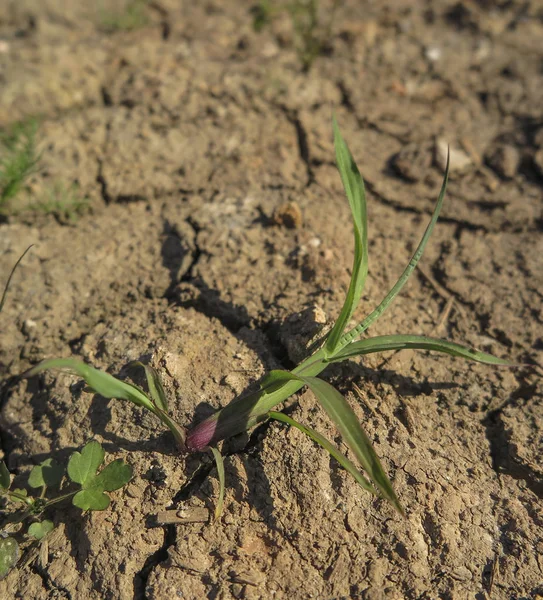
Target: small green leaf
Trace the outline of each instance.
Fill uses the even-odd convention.
[[[45,537],[48,533],[54,529],[54,525],[52,521],[48,520],[45,520],[41,522],[36,522],[31,524],[28,529],[28,534],[38,540],[40,540]]]
[[[110,499],[100,488],[92,488],[79,491],[73,498],[72,501],[73,505],[83,510],[103,510],[107,509],[110,503]]]
[[[323,436],[314,430],[308,427],[303,425],[285,414],[280,412],[270,411],[268,414],[269,417],[295,427],[312,439],[328,452],[340,465],[350,473],[363,489],[373,494],[376,494],[376,490],[349,459],[344,455]]]
[[[224,503],[225,483],[225,474],[224,463],[222,455],[219,450],[215,447],[210,447],[215,460],[219,481],[219,496],[215,510],[214,517],[215,520],[218,520],[222,514],[223,510]]]
[[[0,487],[5,490],[8,490],[11,484],[11,479],[9,471],[4,461],[0,461]]]
[[[168,412],[167,399],[160,379],[158,373],[154,368],[139,361],[133,361],[130,366],[138,366],[144,369],[146,377],[150,395],[156,406],[164,412]]]
[[[64,472],[64,467],[58,463],[54,459],[48,458],[39,465],[34,466],[28,478],[28,485],[33,488],[37,488],[46,486],[51,487],[59,484],[62,479]]]
[[[67,468],[68,474],[71,480],[85,487],[94,479],[98,468],[103,462],[105,453],[101,445],[95,441],[91,441],[82,449],[81,453],[77,452],[73,453],[69,460]]]
[[[105,398],[111,398],[122,399],[130,401],[137,405],[142,406],[156,414],[155,406],[139,388],[131,384],[122,381],[109,374],[94,368],[76,359],[66,358],[68,359],[52,359],[43,361],[26,373],[27,377],[33,376],[46,370],[51,369],[66,369],[79,375],[95,393],[99,394]]]
[[[3,579],[16,564],[19,557],[19,546],[15,539],[11,537],[7,537],[5,538],[0,538],[0,579]]]
[[[350,343],[329,360],[329,362],[339,362],[355,356],[378,352],[408,349],[417,349],[442,352],[453,356],[488,364],[500,366],[519,366],[510,362],[476,350],[449,341],[422,336],[408,335],[389,335],[369,338]]]
[[[343,307],[337,320],[326,341],[325,348],[328,355],[333,354],[346,326],[358,304],[362,295],[368,271],[368,253],[367,216],[364,183],[353,157],[341,134],[335,118],[333,119],[334,139],[337,165],[350,206],[353,218],[355,243],[353,268],[349,287]]]
[[[133,470],[131,466],[126,463],[121,459],[116,459],[107,465],[95,478],[93,485],[105,491],[113,491],[120,488],[130,481],[133,475]]]
[[[75,482],[80,484],[84,488],[75,495],[72,501],[74,505],[84,510],[103,510],[109,506],[110,499],[104,492],[118,489],[127,483],[132,476],[132,467],[118,459],[109,464],[97,475],[97,470],[104,460],[104,450],[98,442],[92,441],[85,446],[81,453],[76,452],[72,455],[68,464],[68,475]]]

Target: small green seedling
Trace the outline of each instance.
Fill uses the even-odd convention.
[[[132,479],[132,467],[119,459],[112,461],[99,471],[104,461],[105,452],[99,442],[91,441],[84,446],[81,452],[74,452],[67,463],[67,479],[64,467],[51,458],[46,459],[39,465],[34,466],[28,478],[28,487],[36,491],[35,495],[29,495],[27,489],[11,489],[11,476],[4,461],[0,461],[0,497],[7,503],[15,506],[15,511],[10,513],[0,530],[0,580],[16,565],[21,553],[20,546],[42,539],[54,528],[53,521],[41,518],[50,507],[70,498],[73,505],[85,511],[106,509],[110,503],[110,497],[105,493],[119,489]],[[50,498],[50,490],[57,492]]]
[[[368,271],[368,242],[365,192],[362,177],[334,119],[333,126],[337,165],[353,215],[355,249],[351,281],[343,307],[335,324],[319,348],[292,371],[272,371],[261,380],[260,389],[240,397],[193,428],[186,435],[183,427],[175,422],[169,415],[165,397],[156,372],[144,364],[148,382],[149,394],[136,386],[123,382],[108,374],[97,370],[76,359],[59,359],[47,360],[34,367],[27,375],[33,375],[48,369],[68,369],[83,378],[92,390],[107,398],[118,398],[128,400],[151,411],[170,429],[182,449],[191,452],[211,449],[216,460],[220,486],[220,495],[216,516],[221,514],[224,492],[224,466],[216,445],[222,440],[243,432],[268,419],[275,419],[297,428],[325,449],[352,475],[362,488],[386,499],[402,514],[402,508],[369,439],[345,398],[333,387],[318,376],[329,364],[372,353],[405,349],[431,350],[491,365],[514,366],[509,362],[470,348],[449,341],[414,335],[390,335],[359,339],[390,305],[400,292],[419,262],[439,215],[445,194],[448,176],[448,160],[442,186],[432,217],[412,258],[396,283],[377,307],[351,330],[345,330],[361,298]],[[336,427],[357,461],[358,467],[318,432],[273,409],[304,387],[308,387]]]
[[[258,32],[271,23],[276,16],[283,12],[287,12],[290,17],[296,40],[296,49],[304,71],[308,71],[316,58],[322,54],[331,36],[333,22],[336,10],[339,5],[339,0],[334,1],[327,20],[323,23],[319,16],[319,0],[294,0],[290,2],[272,2],[272,0],[260,0],[253,12],[253,28]]]
[[[0,132],[0,213],[9,212],[9,203],[20,191],[28,177],[36,171],[40,157],[36,150],[36,135],[38,127],[38,121],[34,118],[14,124],[7,130]]]
[[[101,26],[106,32],[125,31],[131,31],[146,26],[149,20],[145,10],[149,0],[128,0],[122,9],[115,10],[111,9],[101,9],[99,17]]]
[[[61,223],[73,223],[89,208],[89,199],[82,195],[77,184],[66,185],[63,181],[55,181],[51,187],[45,191],[44,197],[40,200],[29,205],[26,209],[35,212],[39,212],[48,215],[52,215]]]

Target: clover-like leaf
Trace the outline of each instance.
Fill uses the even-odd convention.
[[[33,488],[38,488],[46,486],[49,487],[58,485],[62,479],[64,472],[64,467],[58,463],[53,459],[50,458],[45,460],[39,465],[34,466],[28,478],[28,485]]]
[[[80,453],[75,451],[68,464],[68,475],[73,482],[81,484],[82,490],[75,494],[72,503],[83,510],[105,510],[109,505],[111,499],[103,492],[116,490],[124,485],[131,479],[133,471],[131,466],[118,459],[107,465],[101,472],[97,473],[98,468],[103,462],[105,453],[101,445],[96,440],[87,444]]]
[[[95,483],[106,491],[113,491],[119,489],[127,483],[129,482],[132,477],[133,473],[132,467],[120,459],[116,459],[105,467],[95,478]]]
[[[54,529],[54,525],[52,521],[48,520],[45,520],[41,522],[36,522],[31,524],[28,529],[28,534],[38,540],[40,540],[45,537],[48,533]]]
[[[0,487],[5,490],[8,490],[11,484],[11,479],[9,471],[4,461],[0,461]]]
[[[84,489],[75,494],[72,500],[73,505],[83,510],[105,510],[110,505],[110,498],[99,488],[93,488],[89,489]]]
[[[104,460],[105,452],[100,444],[94,440],[85,445],[81,452],[74,452],[69,460],[67,468],[68,475],[72,481],[81,485],[85,488],[95,477],[98,469]]]
[[[16,564],[19,557],[19,546],[16,540],[10,536],[5,538],[0,538],[0,579],[3,579]]]

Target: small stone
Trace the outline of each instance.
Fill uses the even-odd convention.
[[[442,51],[439,47],[433,46],[430,47],[425,50],[425,54],[426,58],[432,62],[436,62],[440,59],[442,55]]]
[[[23,323],[22,330],[23,334],[29,337],[31,337],[35,332],[37,325],[37,323],[31,319],[26,319]]]
[[[511,179],[516,175],[520,162],[520,153],[514,146],[506,144],[496,146],[487,157],[487,162],[492,169],[501,177],[504,179]]]
[[[275,224],[291,229],[300,228],[303,221],[302,212],[298,204],[292,201],[293,202],[287,202],[282,204],[274,211],[272,219]]]
[[[462,172],[472,165],[472,160],[468,154],[462,150],[450,146],[450,171]],[[448,142],[444,138],[439,138],[436,140],[435,151],[435,163],[440,169],[444,171],[446,166],[449,146]]]

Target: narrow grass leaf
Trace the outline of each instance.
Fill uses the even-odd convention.
[[[9,275],[3,291],[2,297],[0,301],[0,312],[2,311],[5,301],[9,286],[11,282],[12,277],[15,271],[25,256],[33,246],[33,244],[28,247],[18,259],[14,265]]]
[[[296,428],[304,433],[323,448],[347,471],[352,475],[362,488],[376,495],[376,490],[349,459],[343,454],[324,437],[314,430],[300,423],[283,413],[274,411],[270,411],[267,415],[271,418],[280,421]]]
[[[376,321],[388,307],[399,293],[407,281],[423,255],[424,250],[439,216],[442,206],[447,186],[449,171],[449,161],[450,157],[448,153],[444,177],[439,196],[430,221],[421,240],[410,261],[396,283],[379,305],[360,323],[342,337],[338,343],[338,347],[341,348],[351,342],[360,335]]]
[[[135,404],[146,408],[155,414],[157,413],[154,405],[140,389],[133,385],[122,381],[104,372],[94,368],[79,360],[70,358],[64,359],[55,359],[45,360],[27,372],[26,377],[33,376],[49,369],[64,369],[75,373],[81,377],[94,392],[106,398],[112,398],[128,400]]]
[[[168,408],[166,396],[158,373],[154,368],[139,361],[133,361],[129,366],[138,366],[144,369],[146,377],[150,395],[156,406],[164,412],[168,412]]]
[[[8,490],[11,484],[11,480],[10,473],[4,461],[0,461],[0,487],[5,490]]]
[[[225,471],[223,457],[218,448],[212,446],[210,449],[213,455],[216,465],[219,482],[219,496],[215,510],[214,517],[215,520],[218,520],[222,514],[224,505],[225,485]]]
[[[345,302],[338,318],[326,341],[325,347],[327,354],[333,354],[347,324],[360,300],[363,290],[368,271],[368,255],[367,218],[365,192],[363,180],[352,155],[340,132],[337,122],[334,117],[333,124],[337,165],[350,206],[353,217],[355,245],[353,266],[351,279]]]
[[[414,349],[435,351],[486,364],[511,367],[516,365],[510,362],[456,343],[424,336],[408,335],[388,335],[369,338],[350,343],[330,359],[329,362],[339,362],[356,356],[379,352],[407,349]]]
[[[363,430],[353,410],[343,396],[332,386],[326,382],[316,377],[304,377],[305,381],[338,429],[347,444],[354,453],[362,467],[383,497],[390,501],[400,514],[404,514],[400,504],[389,480],[385,473],[369,439]]]

